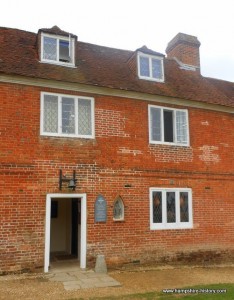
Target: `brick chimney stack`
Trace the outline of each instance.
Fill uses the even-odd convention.
[[[197,37],[189,35],[182,33],[178,33],[168,44],[167,48],[166,49],[167,57],[170,58],[174,58],[183,69],[191,70],[200,72],[200,58],[199,51],[200,43],[197,38]]]

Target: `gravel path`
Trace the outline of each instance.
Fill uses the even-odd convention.
[[[115,287],[88,289],[84,289],[75,291],[66,291],[62,283],[49,281],[46,275],[42,273],[0,276],[0,300],[19,300],[23,299],[38,300],[53,300],[68,299],[72,300],[81,298],[86,299],[96,296],[124,295],[128,294],[141,293],[148,291],[160,291],[166,288],[180,288],[195,285],[202,285],[216,283],[234,283],[234,265],[229,266],[195,267],[182,266],[184,267],[154,267],[149,268],[137,267],[119,271],[110,271],[108,274],[123,285],[120,287]]]

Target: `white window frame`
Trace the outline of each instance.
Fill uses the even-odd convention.
[[[192,190],[189,188],[158,188],[154,187],[156,188],[151,188],[149,189],[150,197],[150,229],[153,230],[158,230],[179,229],[189,229],[193,228],[193,219],[192,198]],[[167,223],[167,218],[166,197],[166,192],[175,192],[176,202],[176,222],[174,223]],[[161,192],[162,194],[162,223],[154,223],[153,220],[153,192]],[[188,205],[189,221],[187,222],[180,222],[180,200],[179,193],[182,192],[187,192],[188,194]]]
[[[148,105],[148,118],[149,138],[149,143],[152,144],[164,144],[168,145],[185,146],[190,146],[189,126],[188,110],[186,109],[178,109],[166,107],[162,106]],[[181,111],[185,112],[186,116],[187,128],[186,135],[187,133],[187,143],[181,143],[177,141],[177,133],[175,111]],[[151,122],[152,124],[151,115],[151,108],[154,108],[161,109],[161,141],[156,141],[152,139],[152,129]],[[163,110],[173,111],[173,132],[174,134],[173,139],[175,141],[171,142],[165,142],[164,139],[164,119]]]
[[[74,38],[67,37],[63,36],[52,35],[50,34],[42,33],[41,36],[41,62],[52,64],[55,64],[70,67],[75,67],[75,44]],[[57,51],[57,60],[51,60],[43,58],[44,42],[44,38],[46,37],[56,39],[57,45],[56,49]],[[70,47],[69,51],[71,56],[71,62],[64,62],[59,60],[59,41],[61,40],[67,41],[70,43]]]
[[[140,52],[138,52],[137,60],[138,64],[138,77],[141,79],[154,81],[159,82],[164,82],[164,58],[160,56],[150,55]],[[140,57],[145,57],[149,59],[149,66],[150,76],[142,76],[140,72]],[[161,64],[162,74],[162,78],[157,78],[153,77],[152,70],[152,59],[159,60]]]
[[[45,92],[41,92],[41,109],[40,130],[40,134],[45,136],[66,137],[79,138],[94,139],[95,137],[95,126],[94,105],[94,98],[90,97],[61,94]],[[58,98],[58,133],[45,132],[44,129],[44,96],[46,95],[50,95],[57,96]],[[62,120],[61,116],[62,107],[61,109],[62,103],[62,97],[74,98],[75,100],[75,134],[72,134],[62,133]],[[78,103],[79,99],[85,100],[86,98],[91,104],[91,134],[89,135],[84,135],[78,134]]]

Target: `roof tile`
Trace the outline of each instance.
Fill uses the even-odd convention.
[[[70,33],[62,30],[56,25],[51,28],[45,28],[39,29],[38,33],[42,32],[50,34],[58,35],[63,36],[67,36],[71,35],[72,37],[76,37],[76,35]]]
[[[164,58],[165,72],[165,82],[161,83],[139,79],[135,68],[131,68],[128,62],[130,58],[134,59],[134,51],[123,50],[100,46],[82,42],[76,42],[76,68],[69,68],[62,66],[44,63],[40,63],[37,46],[37,34],[20,30],[0,27],[0,73],[20,75],[31,77],[92,85],[150,94],[155,95],[159,95],[208,103],[234,107],[234,83],[210,78],[205,78],[196,72],[180,69],[176,61],[172,59]],[[57,34],[66,34],[56,26],[49,29],[50,33]],[[45,28],[40,30],[45,32]]]

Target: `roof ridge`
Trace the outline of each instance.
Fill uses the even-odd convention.
[[[234,107],[233,88],[233,83],[217,79],[206,78],[199,74],[189,71],[181,70],[175,61],[169,58],[165,57],[164,65],[165,73],[165,82],[162,83],[139,79],[137,69],[137,59],[132,54],[136,55],[136,51],[116,48],[108,46],[80,41],[76,42],[75,62],[76,68],[68,68],[64,66],[53,64],[41,63],[39,56],[40,44],[35,42],[38,35],[24,30],[4,27],[0,27],[0,39],[5,42],[0,44],[0,59],[2,60],[0,64],[0,73],[7,75],[25,76],[29,78],[34,78],[60,81],[104,87],[129,91],[130,90],[136,93],[143,93],[158,96],[172,97],[178,99],[187,99],[200,102],[220,105]],[[59,30],[55,26],[54,30]]]

